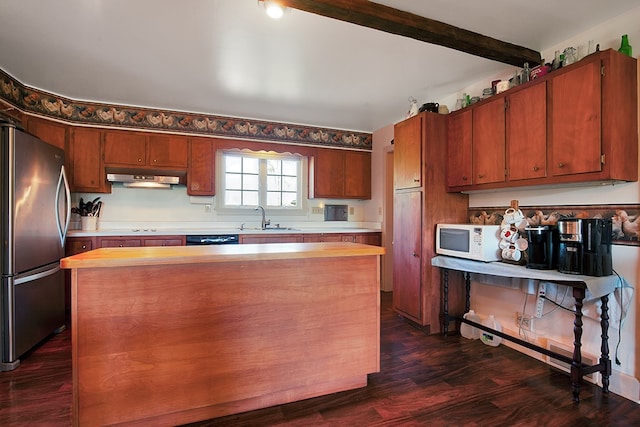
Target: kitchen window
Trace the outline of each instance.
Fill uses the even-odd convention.
[[[302,209],[303,169],[303,160],[301,156],[272,153],[259,153],[246,151],[234,152],[223,152],[219,159],[219,166],[221,182],[221,189],[220,193],[223,208],[255,208],[258,204],[270,209],[295,210]]]

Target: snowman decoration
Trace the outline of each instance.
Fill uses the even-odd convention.
[[[499,245],[502,250],[501,256],[503,260],[519,262],[522,258],[522,251],[526,250],[528,246],[528,241],[520,235],[520,230],[524,230],[528,223],[524,215],[520,209],[512,207],[506,210],[501,225],[500,241]]]

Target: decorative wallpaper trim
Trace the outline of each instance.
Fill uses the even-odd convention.
[[[559,219],[572,218],[612,218],[612,244],[640,246],[640,203],[632,205],[590,205],[551,207],[553,206],[529,207],[519,206],[529,225],[556,225]],[[507,207],[468,208],[469,218],[471,224],[491,224],[500,225],[505,211]]]
[[[73,123],[94,125],[106,127],[112,126],[133,128],[143,130],[154,130],[180,132],[213,136],[261,140],[284,143],[347,148],[368,151],[372,151],[372,134],[359,132],[239,118],[114,105],[75,101],[25,86],[0,68],[0,98],[21,110]]]

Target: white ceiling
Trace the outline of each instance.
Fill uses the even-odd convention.
[[[401,119],[409,108],[408,97],[413,96],[421,103],[438,100],[472,83],[505,69],[506,65],[452,50],[295,10],[291,10],[279,21],[268,18],[254,0],[0,0],[0,68],[26,85],[78,101],[89,101],[266,120],[371,132]],[[563,0],[559,1],[503,0],[381,0],[380,3],[539,51],[546,49],[623,12],[640,6],[640,0]]]

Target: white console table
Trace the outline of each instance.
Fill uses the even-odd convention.
[[[599,371],[602,375],[602,387],[604,394],[609,392],[609,378],[611,374],[611,362],[609,356],[608,336],[609,320],[608,296],[618,287],[630,286],[623,278],[616,275],[600,277],[566,274],[553,270],[544,270],[528,269],[523,266],[500,262],[481,262],[445,256],[437,256],[432,259],[432,265],[442,269],[443,298],[442,303],[444,320],[443,332],[446,337],[448,330],[448,322],[454,319],[481,329],[530,349],[558,359],[571,364],[571,382],[574,401],[579,403],[579,395],[583,375]],[[449,269],[463,272],[465,279],[466,294],[465,305],[465,313],[469,311],[470,305],[470,273],[475,273],[501,277],[530,279],[568,286],[572,288],[575,301],[574,336],[574,348],[572,359],[544,348],[477,323],[448,313],[448,279]],[[582,307],[587,291],[595,298],[600,298],[602,303],[601,326],[601,356],[598,364],[590,366],[582,363],[581,349],[582,325]]]

